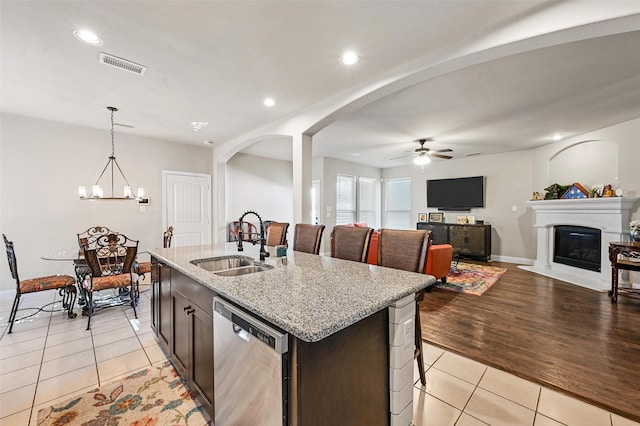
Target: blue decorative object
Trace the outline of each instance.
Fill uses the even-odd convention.
[[[583,186],[578,183],[573,183],[561,197],[563,199],[579,199],[588,198],[589,193]]]

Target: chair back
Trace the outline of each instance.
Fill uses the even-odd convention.
[[[378,265],[413,272],[423,273],[425,268],[428,251],[431,240],[429,231],[421,230],[406,230],[382,229],[378,231]]]
[[[331,243],[331,256],[342,259],[360,262],[366,262],[371,236],[373,229],[368,227],[355,227],[339,225],[333,228]]]
[[[171,244],[173,233],[173,227],[169,226],[167,230],[164,232],[163,239],[163,248],[168,248],[172,245]]]
[[[322,237],[325,225],[296,224],[294,233],[293,250],[298,251],[315,254],[319,254]]]
[[[99,238],[104,236],[108,234],[115,233],[108,228],[100,226],[96,226],[90,228],[83,232],[78,234],[77,235],[79,247],[81,251],[85,248],[95,248],[96,242]]]
[[[286,236],[288,229],[289,223],[274,222],[272,221],[268,229],[266,237],[266,245],[268,246],[287,245],[287,241]]]
[[[15,255],[13,242],[9,241],[5,235],[6,234],[2,234],[6,248],[6,250],[9,266],[10,271],[13,279],[15,279],[17,283],[19,290],[19,279],[17,265],[17,261]]]
[[[84,253],[86,262],[93,277],[124,274],[131,273],[133,265],[137,255],[138,241],[130,239],[122,234],[111,233],[98,238],[96,242],[95,248],[84,247]]]
[[[258,234],[257,228],[252,223],[244,221],[243,222],[237,221],[233,221],[228,224],[228,242],[233,242],[238,241],[238,231],[242,230],[243,236],[243,241],[252,241]],[[242,229],[241,228],[242,223]]]

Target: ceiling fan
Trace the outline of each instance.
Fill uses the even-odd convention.
[[[424,138],[415,140],[420,144],[420,147],[410,152],[415,156],[413,160],[414,163],[422,166],[426,164],[430,163],[431,159],[430,157],[434,157],[446,159],[451,159],[452,156],[439,154],[445,152],[452,152],[452,149],[447,149],[431,150],[423,145],[426,144],[424,143],[433,141],[433,138]],[[408,155],[398,157],[392,158],[390,159],[393,160],[407,157]]]

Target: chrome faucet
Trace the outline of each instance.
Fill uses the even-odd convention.
[[[240,228],[238,232],[238,239],[237,243],[238,251],[243,251],[243,247],[242,242],[243,238],[242,225],[244,217],[249,214],[253,214],[258,218],[260,226],[260,239],[259,237],[260,245],[260,260],[264,262],[266,257],[269,257],[270,253],[266,251],[265,246],[266,239],[265,239],[263,222],[261,218],[256,211],[245,211],[239,219],[240,224]],[[256,241],[252,239],[252,243],[255,245]]]

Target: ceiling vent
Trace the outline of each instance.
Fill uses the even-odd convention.
[[[140,75],[144,75],[147,69],[145,66],[102,52],[100,55],[100,59],[99,62],[105,64],[124,70],[130,72]]]

